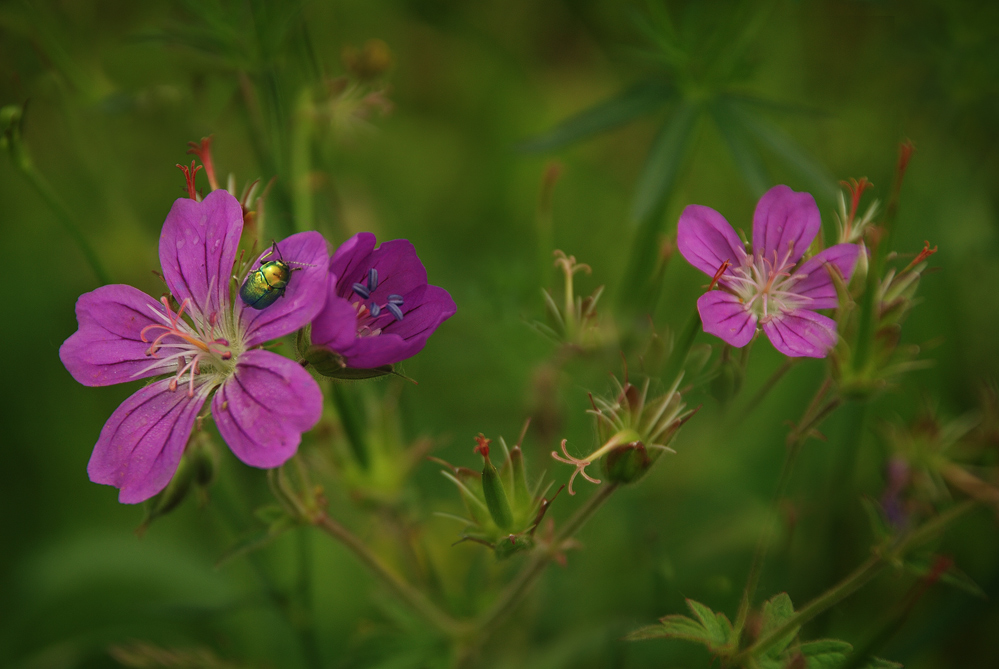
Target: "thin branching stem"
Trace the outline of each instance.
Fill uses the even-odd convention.
[[[313,521],[314,525],[349,549],[374,576],[393,592],[396,597],[407,605],[429,623],[445,634],[454,637],[462,636],[467,630],[467,625],[455,619],[436,605],[424,594],[393,571],[360,539],[339,523],[324,513]]]
[[[803,607],[776,629],[760,638],[733,658],[733,664],[738,667],[742,661],[763,655],[794,629],[799,628],[853,593],[872,580],[889,566],[904,557],[908,551],[939,535],[947,526],[968,512],[976,506],[976,501],[969,500],[955,506],[937,516],[909,534],[902,537],[893,545],[882,551],[877,552],[841,581]]]

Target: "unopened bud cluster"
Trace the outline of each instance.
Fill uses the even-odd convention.
[[[443,460],[435,460],[448,468],[441,473],[457,486],[466,508],[467,517],[449,516],[466,523],[460,541],[471,541],[491,547],[500,559],[534,547],[534,535],[552,500],[544,498],[553,483],[542,488],[541,479],[533,488],[529,488],[523,454],[519,444],[510,449],[502,438],[498,440],[502,451],[491,446],[491,441],[480,434],[476,439],[475,452],[482,457],[483,465],[481,471],[451,465]],[[500,467],[496,467],[493,461],[501,451]]]

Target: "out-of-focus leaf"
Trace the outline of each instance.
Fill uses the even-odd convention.
[[[984,599],[989,598],[984,590],[972,579],[966,573],[952,565],[939,577],[940,581],[964,591],[974,596]],[[931,572],[933,562],[929,557],[922,556],[909,559],[905,563],[906,569],[917,576],[925,576]]]
[[[632,21],[639,31],[653,43],[657,49],[657,54],[666,65],[675,68],[682,67],[688,60],[688,55],[681,45],[673,23],[664,4],[653,0],[646,3],[646,13],[634,9],[631,13]]]
[[[686,599],[687,606],[696,617],[696,620],[680,614],[667,615],[660,619],[660,624],[643,627],[628,634],[625,639],[631,641],[665,638],[681,639],[705,645],[712,652],[717,652],[732,641],[733,628],[727,617],[721,613],[716,613],[706,606],[690,599]]]
[[[903,664],[877,657],[871,657],[861,665],[860,669],[903,669]]]
[[[780,593],[764,603],[762,611],[762,619],[761,636],[765,636],[779,628],[782,624],[793,616],[794,612],[793,605],[787,593]],[[776,657],[792,642],[798,632],[798,628],[793,628],[773,646],[767,654]]]
[[[251,532],[240,539],[231,547],[220,556],[216,562],[217,568],[237,558],[264,547],[296,525],[295,521],[289,517],[285,516],[272,523],[268,527]]]
[[[752,194],[757,198],[761,196],[771,184],[771,180],[764,164],[755,147],[743,131],[743,127],[732,120],[730,111],[725,103],[717,101],[710,106],[710,112],[721,134],[727,145],[735,163]]]
[[[521,145],[522,150],[532,152],[547,151],[611,129],[657,109],[675,97],[676,91],[674,85],[664,82],[648,81],[637,84],[618,95],[581,112],[562,122],[549,132]]]
[[[657,214],[672,189],[689,146],[696,123],[700,116],[701,106],[698,102],[684,100],[679,103],[658,133],[647,157],[645,166],[639,180],[632,207],[632,219],[643,227],[652,226],[657,233],[660,223]]]
[[[843,666],[847,660],[848,654],[853,650],[852,645],[846,642],[834,639],[822,639],[801,644],[798,650],[806,659],[808,669],[837,669]]]
[[[622,301],[632,307],[648,307],[651,293],[648,284],[654,272],[659,251],[659,238],[664,222],[663,209],[676,180],[689,148],[693,141],[702,108],[698,102],[682,101],[678,105],[660,131],[649,153],[632,205],[632,218],[638,223],[621,295]]]
[[[786,164],[800,174],[813,189],[824,198],[831,199],[836,195],[835,181],[825,168],[810,156],[799,146],[780,128],[760,115],[729,98],[723,98],[720,102],[728,105],[732,120],[741,125],[744,129],[775,154]]]

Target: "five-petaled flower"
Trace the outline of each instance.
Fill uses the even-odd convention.
[[[161,376],[135,393],[116,410],[103,427],[87,469],[92,481],[119,487],[121,503],[137,503],[152,497],[168,484],[176,470],[200,410],[213,391],[212,414],[221,435],[239,459],[254,467],[271,468],[281,465],[296,452],[303,432],[312,428],[321,416],[322,394],[315,380],[296,362],[259,346],[303,327],[313,319],[323,305],[328,257],[326,242],[318,232],[302,232],[277,243],[279,256],[301,268],[295,272],[283,297],[263,311],[246,308],[234,294],[231,278],[244,217],[238,200],[224,190],[215,190],[201,201],[177,199],[166,218],[158,247],[164,278],[172,296],[156,300],[130,285],[107,285],[80,297],[76,307],[79,329],[60,347],[60,358],[75,379],[86,386],[101,386]]]
[[[375,250],[376,238],[372,233],[362,232],[351,237],[336,250],[330,262],[325,306],[312,323],[311,338],[313,344],[327,347],[341,356],[346,367],[364,369],[393,364],[410,357],[421,351],[427,340],[440,324],[455,313],[456,307],[448,292],[438,286],[428,285],[426,271],[410,242],[402,239],[384,242]]]
[[[848,282],[854,270],[860,250],[857,245],[845,243],[827,248],[803,263],[799,262],[820,229],[820,214],[812,196],[781,185],[768,190],[758,202],[753,218],[752,254],[748,254],[740,238],[721,214],[707,206],[693,205],[687,206],[679,218],[677,246],[686,260],[712,278],[712,288],[698,299],[697,304],[704,331],[719,337],[732,346],[742,347],[749,343],[760,326],[778,351],[790,356],[825,357],[837,341],[836,322],[815,310],[837,307],[837,293],[831,272],[837,272]]]

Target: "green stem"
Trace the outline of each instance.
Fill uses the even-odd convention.
[[[53,188],[35,168],[25,147],[18,141],[16,145],[12,142],[11,150],[13,163],[18,170],[28,181],[55,215],[58,221],[69,234],[82,253],[98,281],[103,285],[108,285],[112,282],[93,248],[79,227],[72,213]]]
[[[456,620],[436,605],[421,592],[394,572],[357,537],[344,527],[324,513],[312,521],[316,526],[349,549],[367,569],[402,601],[429,623],[445,634],[454,637],[461,636],[467,632],[468,626]]]
[[[769,377],[741,411],[735,421],[736,425],[744,420],[756,409],[779,382],[787,373],[793,367],[802,359],[800,358],[786,358],[783,364]]]
[[[832,383],[828,377],[820,387],[798,424],[792,430],[788,436],[784,461],[771,503],[770,508],[775,508],[785,493],[790,482],[793,469],[802,447],[810,431],[829,415],[833,410],[841,404],[841,399],[836,397],[821,406],[822,400],[830,390]],[[766,526],[756,546],[747,581],[736,617],[735,629],[741,631],[745,623],[762,574],[763,566],[775,528],[776,522],[770,521]]]
[[[363,422],[359,417],[363,415],[361,407],[357,404],[357,398],[349,393],[345,385],[334,381],[331,385],[331,395],[349,445],[360,467],[366,471],[370,466],[370,456]]]
[[[298,570],[297,595],[303,612],[297,624],[308,663],[314,669],[321,669],[325,666],[319,644],[314,623],[314,617],[312,597],[312,562],[310,534],[303,531],[297,531]]]
[[[613,483],[602,487],[565,523],[546,549],[538,550],[513,581],[505,589],[490,608],[475,622],[475,627],[480,633],[479,644],[483,643],[485,639],[506,616],[510,614],[543,571],[548,564],[562,548],[563,543],[574,535],[594,514],[618,488],[619,484]]]
[[[666,379],[668,383],[672,382],[684,368],[684,364],[696,337],[701,328],[701,320],[696,308],[688,320],[674,347],[667,362],[664,373],[662,378]]]
[[[969,511],[976,506],[976,501],[966,501],[937,516],[897,542],[894,546],[869,558],[843,580],[809,603],[776,629],[758,640],[733,658],[733,664],[738,665],[742,661],[763,655],[793,630],[802,626],[847,597],[877,576],[888,566],[902,559],[909,550],[922,544],[938,535],[946,526]]]

